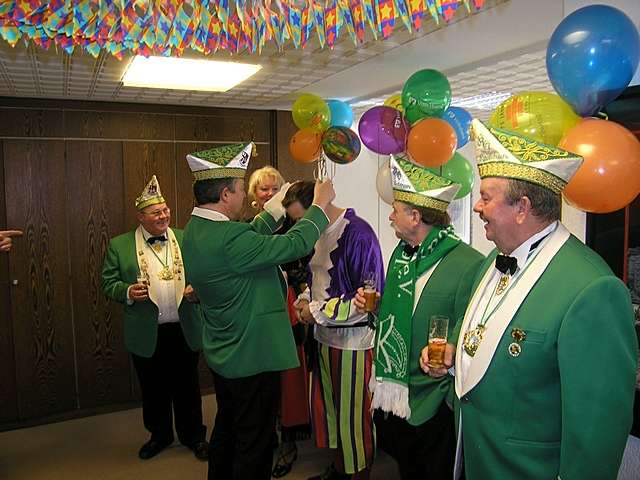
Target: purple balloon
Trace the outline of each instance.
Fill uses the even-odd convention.
[[[405,151],[406,143],[406,138],[409,131],[409,126],[400,111],[388,106],[377,106],[366,111],[360,119],[358,128],[361,140],[367,148],[376,153],[383,154],[395,154]]]

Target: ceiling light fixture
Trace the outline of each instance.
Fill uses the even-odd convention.
[[[512,96],[512,92],[497,92],[493,91],[469,97],[461,98],[452,98],[451,105],[463,108],[482,110],[492,110],[505,100]]]
[[[135,87],[186,90],[221,92],[225,92],[257,73],[263,66],[252,64],[169,57],[149,57],[135,56],[124,75],[122,81],[125,87]]]

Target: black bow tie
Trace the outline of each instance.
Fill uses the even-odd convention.
[[[407,243],[404,247],[404,253],[409,256],[413,256],[418,249],[419,249],[420,245],[413,246]]]
[[[498,255],[495,262],[495,266],[501,273],[505,274],[509,273],[509,275],[513,275],[516,271],[517,267],[517,259],[514,257],[502,255]]]
[[[146,240],[149,245],[153,245],[156,242],[163,242],[167,240],[165,236],[163,235],[159,236],[154,236],[150,237]]]

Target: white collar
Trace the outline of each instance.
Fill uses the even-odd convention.
[[[149,232],[140,224],[139,227],[141,230],[142,235],[145,242],[151,237],[153,237],[157,235],[154,235]],[[163,236],[167,239],[168,239],[168,227],[167,230],[163,233],[156,236]]]
[[[344,219],[347,210],[345,209],[344,209],[341,214],[337,217],[335,221],[326,228],[324,233],[327,234],[332,231],[336,229]]]
[[[528,259],[531,247],[534,243],[550,234],[557,228],[558,222],[554,221],[543,230],[533,235],[526,240],[512,252],[510,256],[516,258],[518,263],[518,270],[522,269],[526,263]]]
[[[212,210],[199,207],[194,207],[192,212],[192,216],[197,216],[208,220],[215,221],[230,221],[229,217],[228,217],[222,213]]]

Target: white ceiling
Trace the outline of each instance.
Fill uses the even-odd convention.
[[[326,98],[340,98],[348,100],[360,111],[400,90],[404,82],[414,71],[424,68],[434,68],[447,73],[455,99],[472,97],[492,92],[516,92],[526,90],[553,91],[546,75],[545,60],[546,41],[567,11],[590,2],[582,0],[489,0],[482,11],[470,15],[461,7],[454,20],[444,27],[427,22],[421,32],[411,34],[401,25],[390,38],[384,41],[369,39],[363,46],[355,47],[345,31],[340,37],[340,42],[332,49],[319,49],[316,39],[302,51],[291,47],[279,52],[271,45],[260,56],[243,53],[232,56],[225,52],[219,52],[211,57],[261,63],[264,67],[258,74],[228,92],[220,93],[145,89],[121,86],[121,79],[131,58],[120,61],[105,53],[96,58],[79,51],[69,55],[52,47],[49,51],[21,43],[13,48],[0,39],[0,96],[91,100],[275,109],[288,109],[299,91],[308,91]],[[624,10],[627,2],[634,15],[640,4],[639,0],[607,1]],[[490,111],[468,108],[476,117],[485,118]]]

